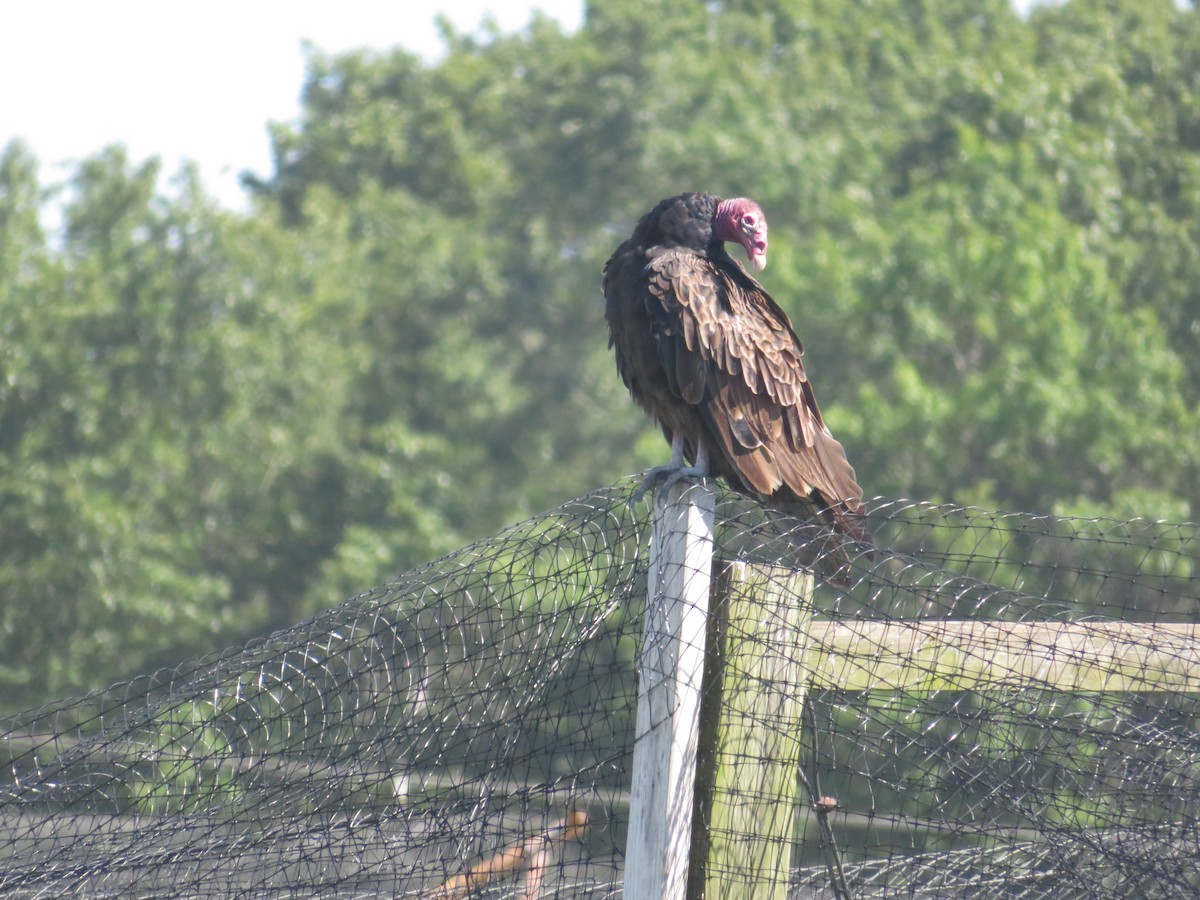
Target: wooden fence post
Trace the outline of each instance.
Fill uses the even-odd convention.
[[[688,897],[728,900],[785,900],[794,838],[803,710],[810,679],[804,661],[812,609],[813,576],[802,571],[737,562],[723,563],[715,579],[705,668],[691,868]]]
[[[643,646],[640,660],[629,830],[627,840],[624,885],[625,900],[683,900],[686,890],[692,826],[697,739],[706,627],[711,585],[715,491],[710,485],[681,481],[656,495]]]

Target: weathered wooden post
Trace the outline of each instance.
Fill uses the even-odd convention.
[[[692,857],[688,896],[740,900],[783,900],[786,895],[794,838],[803,709],[810,679],[804,658],[812,609],[813,576],[802,571],[735,561],[720,563],[714,585],[703,687]]]
[[[691,841],[698,724],[712,566],[715,490],[709,485],[682,480],[656,495],[644,638],[640,660],[630,817],[626,854],[624,896],[628,900],[683,900],[686,891]]]
[[[681,481],[656,497],[643,647],[640,661],[629,834],[627,841],[624,896],[630,900],[682,900],[686,898],[784,898],[791,861],[802,716],[808,678],[803,659],[806,631],[812,612],[813,576],[790,569],[737,562],[721,564],[715,583],[712,576],[715,493],[710,486]]]

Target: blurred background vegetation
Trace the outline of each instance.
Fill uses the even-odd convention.
[[[598,278],[602,262],[654,200],[688,189],[756,197],[772,222],[772,259],[762,280],[795,320],[827,419],[845,444],[866,492],[1033,511],[1176,519],[1194,517],[1200,461],[1200,16],[1170,0],[1076,0],[1018,17],[1007,0],[590,0],[582,29],[569,35],[544,17],[517,34],[447,35],[448,53],[434,64],[404,52],[311,57],[300,122],[274,128],[275,173],[246,183],[255,198],[249,214],[222,210],[184,170],[163,189],[158,166],[111,148],[80,164],[66,184],[44,184],[36,160],[18,143],[0,151],[0,709],[11,711],[106,683],[283,626],[511,522],[665,459],[667,446],[630,403],[607,351]],[[61,230],[44,227],[50,204],[64,208]]]

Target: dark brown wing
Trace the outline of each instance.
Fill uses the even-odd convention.
[[[663,252],[648,262],[649,309],[659,357],[673,393],[703,414],[713,467],[745,490],[781,504],[817,495],[818,502],[828,510],[842,530],[858,535],[861,492],[843,449],[826,428],[802,363],[803,348],[784,312],[757,282],[731,259],[718,264],[701,255],[678,249]]]

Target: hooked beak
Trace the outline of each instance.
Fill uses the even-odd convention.
[[[755,272],[760,272],[765,268],[767,261],[767,249],[768,245],[766,224],[760,215],[753,223],[749,223],[744,220],[741,224],[741,243],[746,251],[749,262]]]
[[[767,241],[764,239],[752,238],[746,241],[745,246],[749,262],[755,272],[760,272],[766,267],[767,261]]]

